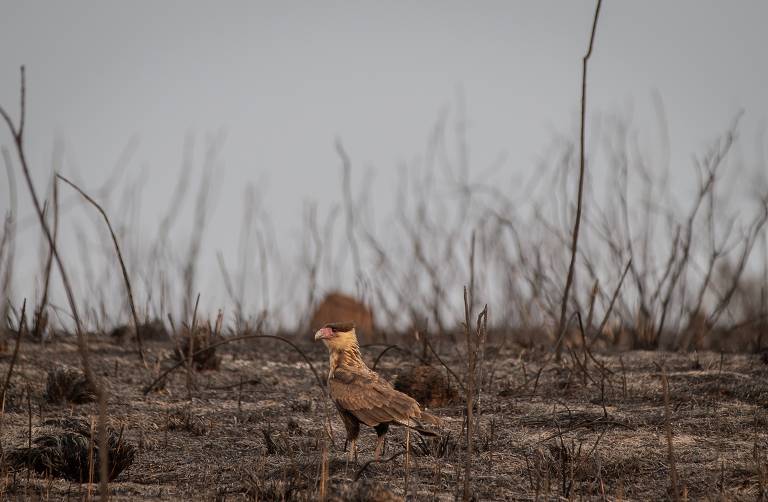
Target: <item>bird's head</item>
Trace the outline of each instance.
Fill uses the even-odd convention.
[[[355,331],[355,325],[351,322],[345,322],[343,323],[331,323],[326,325],[315,333],[315,340],[322,340],[325,345],[331,350],[342,350],[352,346],[356,347],[358,343]]]

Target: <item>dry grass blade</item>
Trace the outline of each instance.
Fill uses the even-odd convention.
[[[0,395],[0,413],[4,413],[5,407],[5,399],[8,388],[15,364],[17,360],[22,336],[26,320],[26,300],[25,298],[22,305],[21,316],[18,327],[16,340],[13,353],[6,377],[3,385],[2,392]]]
[[[107,419],[107,397],[105,392],[99,393],[99,419],[98,423],[99,465],[99,490],[101,501],[108,501],[110,496],[109,487],[110,465],[109,461],[110,453],[110,448],[108,436]]]
[[[201,351],[195,351],[194,342],[194,336],[197,324],[197,315],[200,296],[198,292],[193,311],[191,323],[189,326],[187,353],[185,362],[187,373],[187,377],[186,381],[188,396],[188,398],[191,402],[192,396],[192,388],[194,385],[194,377],[192,373],[192,365],[195,355],[192,353]],[[211,351],[207,346],[203,354],[207,354]],[[183,354],[181,358],[183,361]]]
[[[601,322],[598,328],[597,332],[597,336],[600,336],[603,332],[612,312],[617,298],[619,294],[625,278],[632,264],[632,260],[630,259],[625,267],[618,284],[611,299]],[[588,322],[588,327],[590,324]]]
[[[45,267],[43,293],[35,318],[33,340],[41,340],[43,332],[47,324],[47,317],[46,310],[48,299],[53,261],[53,246],[49,246],[49,250]],[[53,238],[54,246],[57,241],[59,224],[59,207],[58,184],[54,182],[53,185]]]
[[[2,283],[0,286],[0,293],[2,300],[0,304],[0,319],[5,319],[11,309],[11,288],[13,280],[14,262],[16,247],[17,223],[18,197],[15,177],[9,151],[3,145],[2,152],[8,183],[8,194],[10,207],[4,222],[2,241],[0,239],[0,269],[2,269],[3,261],[5,261],[5,265],[2,277]]]
[[[465,467],[463,487],[463,501],[470,501],[471,470],[473,434],[473,415],[474,399],[473,392],[475,369],[475,362],[474,360],[475,352],[471,338],[471,331],[470,318],[471,314],[467,288],[464,286],[464,297],[465,319],[464,328],[467,346],[467,381],[465,389],[466,415],[466,442]]]
[[[665,366],[660,367],[662,383],[662,390],[664,398],[664,417],[665,431],[667,446],[667,451],[669,466],[670,488],[674,502],[680,501],[680,493],[678,489],[678,477],[674,449],[671,422],[670,397],[668,379]]]
[[[327,494],[327,490],[329,477],[329,458],[327,441],[323,438],[322,442],[321,461],[321,472],[318,498],[320,502],[325,502]]]
[[[75,184],[59,174],[55,174],[57,178],[63,181],[78,192],[91,204],[97,209],[104,219],[110,233],[121,269],[123,278],[125,284],[127,295],[136,333],[137,347],[141,363],[146,367],[144,352],[140,330],[140,325],[135,305],[130,279],[117,238],[109,219],[103,208],[98,203]]]

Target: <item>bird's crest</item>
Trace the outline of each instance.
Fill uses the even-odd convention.
[[[346,322],[339,322],[326,324],[324,327],[329,328],[334,332],[347,332],[351,331],[355,329],[355,323],[350,321]]]

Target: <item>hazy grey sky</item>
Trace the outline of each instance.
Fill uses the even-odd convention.
[[[141,223],[154,230],[157,214],[165,209],[180,166],[185,134],[194,133],[201,148],[204,136],[221,130],[227,135],[219,158],[224,169],[215,213],[206,235],[208,245],[200,265],[210,267],[217,247],[233,257],[245,183],[256,182],[287,244],[298,231],[303,199],[322,201],[338,197],[339,162],[332,143],[340,135],[357,169],[373,167],[377,174],[376,202],[392,200],[394,167],[422,151],[430,129],[443,109],[455,109],[459,93],[464,96],[473,169],[480,171],[504,153],[509,176],[530,176],[553,132],[571,132],[578,112],[580,60],[586,46],[594,5],[593,1],[525,2],[300,2],[98,1],[39,2],[2,0],[0,11],[0,102],[15,115],[18,111],[18,66],[25,63],[28,77],[28,149],[32,167],[43,177],[49,170],[55,141],[65,144],[64,173],[79,171],[86,188],[99,186],[133,136],[139,141],[125,180],[146,179]],[[691,179],[690,157],[724,129],[738,109],[746,110],[743,131],[757,135],[768,114],[767,2],[761,1],[604,1],[589,78],[590,110],[633,110],[636,116],[647,115],[654,89],[662,96],[668,117],[675,183]],[[26,192],[21,191],[22,217],[30,212]],[[3,175],[0,206],[5,211],[8,198]],[[11,137],[2,129],[0,142],[9,146]]]

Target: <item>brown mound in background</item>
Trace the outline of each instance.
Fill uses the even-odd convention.
[[[326,295],[324,299],[319,303],[314,312],[310,322],[310,329],[317,329],[327,324],[337,322],[345,322],[349,321],[354,323],[359,341],[363,344],[372,342],[374,338],[374,324],[373,313],[365,304],[350,296],[337,292],[333,292]]]

